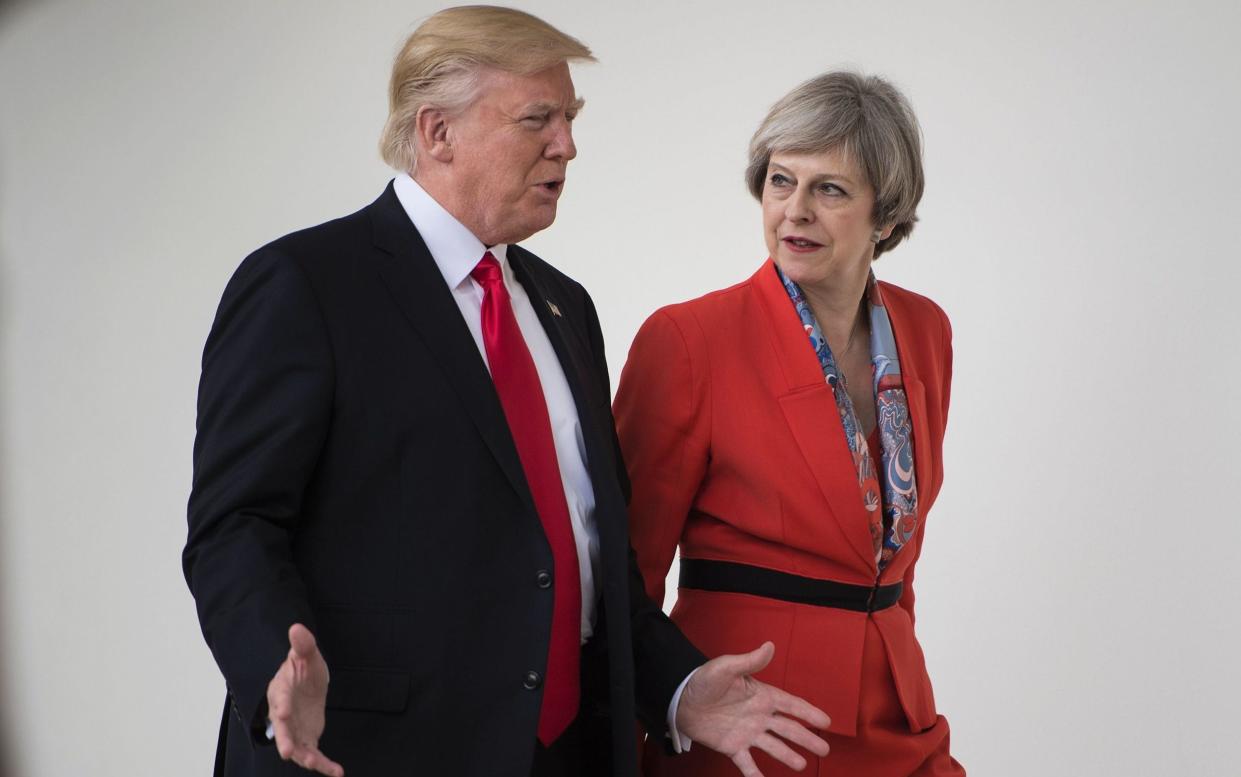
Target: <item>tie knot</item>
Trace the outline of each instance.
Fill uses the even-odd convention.
[[[487,251],[471,273],[471,277],[478,283],[486,288],[502,282],[502,271],[498,262],[491,252]]]

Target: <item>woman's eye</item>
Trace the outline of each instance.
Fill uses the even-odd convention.
[[[834,196],[843,195],[847,193],[837,185],[829,183],[825,183],[819,188],[823,193]]]
[[[789,179],[785,176],[779,173],[775,173],[770,176],[769,183],[774,186],[783,186],[789,184]]]

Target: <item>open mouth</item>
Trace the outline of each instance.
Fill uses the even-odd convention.
[[[543,189],[551,193],[558,193],[562,190],[564,182],[563,180],[550,180],[538,185]]]
[[[822,244],[813,241],[798,237],[785,237],[782,241],[794,249],[803,250],[808,250],[822,247]]]

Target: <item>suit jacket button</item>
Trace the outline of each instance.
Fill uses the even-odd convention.
[[[534,690],[540,687],[542,680],[541,674],[536,671],[530,670],[525,673],[523,683],[523,687],[528,690]]]
[[[540,589],[547,589],[551,587],[552,583],[552,575],[548,570],[542,569],[536,573],[536,580],[537,584]]]

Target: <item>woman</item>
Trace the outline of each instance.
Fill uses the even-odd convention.
[[[964,775],[949,753],[948,723],[936,711],[922,653],[914,634],[913,572],[930,510],[942,482],[941,446],[948,405],[951,355],[949,322],[939,307],[925,297],[873,279],[871,263],[910,234],[923,188],[919,126],[905,98],[885,80],[835,71],[807,82],[776,103],[752,139],[747,177],[750,191],[760,200],[769,258],[747,282],[655,312],[637,333],[614,404],[620,439],[632,481],[631,536],[651,597],[662,602],[666,574],[679,543],[682,558],[679,596],[671,617],[707,655],[745,652],[766,638],[776,642],[775,659],[758,677],[805,698],[831,715],[831,753],[821,760],[806,752],[810,773],[857,776]],[[646,777],[735,774],[732,763],[702,747],[670,757],[659,742],[647,742],[644,760]],[[762,752],[755,754],[765,777],[792,773]]]

